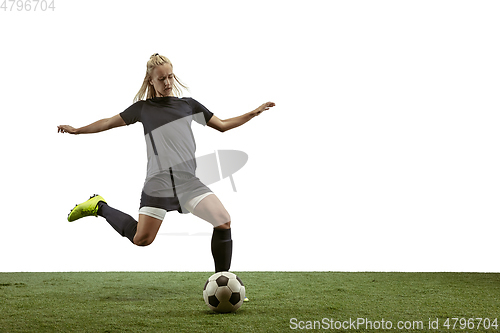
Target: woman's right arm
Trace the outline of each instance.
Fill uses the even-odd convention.
[[[99,120],[89,125],[76,129],[71,126],[67,125],[62,125],[58,126],[58,132],[64,133],[77,134],[88,134],[101,132],[107,130],[118,127],[126,125],[125,121],[121,118],[122,117],[118,114],[113,117]]]

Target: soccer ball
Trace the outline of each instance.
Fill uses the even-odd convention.
[[[245,287],[239,277],[232,273],[228,272],[219,272],[214,274],[206,281],[203,292],[203,297],[207,306],[214,311],[221,313],[235,312],[243,303],[245,296]]]

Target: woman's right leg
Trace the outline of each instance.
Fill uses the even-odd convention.
[[[154,240],[163,220],[144,214],[139,214],[139,222],[129,215],[109,206],[108,204],[101,201],[97,204],[99,208],[97,212],[98,215],[104,217],[111,226],[121,235],[128,238],[133,244],[140,246],[146,246],[151,244]]]
[[[133,244],[140,246],[146,246],[151,244],[154,240],[158,232],[162,222],[162,220],[143,214],[139,214],[139,220],[136,233],[133,239]]]

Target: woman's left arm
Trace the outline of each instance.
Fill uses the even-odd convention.
[[[254,117],[260,115],[263,111],[267,110],[271,107],[275,106],[275,103],[271,102],[266,102],[256,109],[240,116],[224,120],[220,119],[214,115],[211,118],[207,124],[208,126],[213,128],[221,132],[229,130],[242,125],[247,122]]]

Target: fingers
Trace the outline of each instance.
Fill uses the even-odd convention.
[[[70,126],[66,125],[59,125],[58,127],[57,125],[58,131],[58,133],[71,133]]]
[[[269,110],[270,108],[275,106],[275,103],[271,102],[268,102],[264,104],[264,110]]]
[[[263,104],[262,104],[259,109],[260,109],[260,112],[267,110],[269,110],[270,107],[274,107],[275,105],[275,103],[273,102],[267,102]]]

